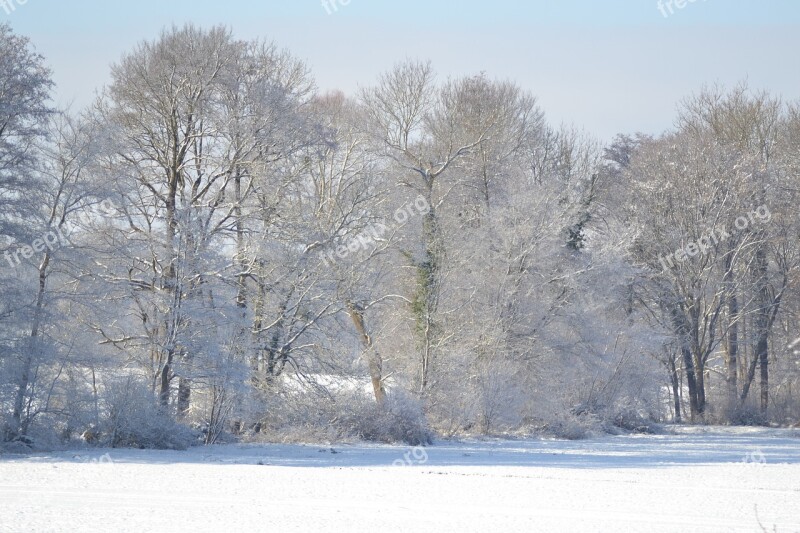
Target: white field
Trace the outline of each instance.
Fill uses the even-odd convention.
[[[0,532],[171,532],[310,531],[383,533],[398,531],[475,532],[538,531],[755,531],[800,532],[800,439],[797,431],[750,429],[681,429],[677,435],[611,437],[586,441],[489,441],[441,442],[424,450],[390,446],[364,445],[330,446],[238,445],[197,448],[186,451],[95,450],[23,456],[0,456]]]

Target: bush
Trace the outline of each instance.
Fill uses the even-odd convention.
[[[0,453],[22,454],[26,454],[34,451],[35,440],[27,436],[19,436],[7,441],[0,440]]]
[[[738,426],[766,426],[769,424],[769,420],[766,414],[761,412],[759,407],[754,405],[746,404],[738,407],[728,414],[728,420],[730,424]]]
[[[554,438],[570,440],[582,440],[604,432],[602,420],[598,417],[590,413],[584,413],[578,414],[570,413],[566,413],[561,416],[549,419],[540,425],[538,429],[545,434]]]
[[[339,419],[339,423],[345,433],[356,435],[361,439],[368,441],[388,443],[400,442],[413,446],[432,444],[432,435],[420,403],[407,395],[397,391],[388,395],[383,405],[379,405],[373,401],[356,403],[353,410],[344,414]]]
[[[387,397],[384,405],[379,406],[370,395],[358,390],[340,390],[332,392],[312,391],[274,393],[268,399],[269,411],[262,422],[261,436],[269,440],[285,442],[330,442],[352,440],[360,440],[387,443],[405,443],[411,445],[431,444],[433,436],[419,402],[399,391],[393,391]]]
[[[186,427],[174,421],[156,402],[153,393],[132,377],[128,377],[112,381],[106,385],[107,418],[102,422],[100,444],[116,448],[121,447],[166,449],[187,449],[197,437]]]
[[[634,411],[627,411],[616,414],[611,424],[613,428],[617,428],[624,431],[641,434],[656,434],[659,430],[659,426],[651,420],[644,417]]]

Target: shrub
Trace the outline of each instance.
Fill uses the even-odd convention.
[[[108,410],[107,417],[103,422],[101,430],[102,436],[99,443],[113,447],[122,447],[168,449],[187,449],[197,438],[188,428],[178,423],[156,403],[154,396],[147,388],[131,377],[109,381],[106,386],[105,400]]]
[[[307,390],[288,393],[275,393],[268,398],[269,412],[265,415],[262,425],[262,436],[269,440],[292,442],[359,440],[387,443],[405,443],[411,445],[430,444],[433,436],[419,402],[398,390],[389,393],[383,405],[379,406],[371,396],[359,390],[341,390],[329,392]]]
[[[361,439],[369,441],[389,443],[401,442],[413,446],[432,444],[432,434],[420,403],[409,396],[398,391],[388,395],[383,405],[379,405],[373,401],[360,401],[355,403],[355,408],[346,415],[339,418],[339,422],[345,432],[356,435]]]

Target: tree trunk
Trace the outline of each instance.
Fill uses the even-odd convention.
[[[728,310],[728,325],[726,349],[726,379],[728,400],[727,407],[729,420],[734,415],[738,402],[738,331],[738,322],[739,310],[733,270],[733,246],[732,243],[725,258],[725,270],[724,283],[726,287]]]
[[[676,354],[671,353],[668,361],[668,365],[671,381],[675,413],[674,418],[674,423],[682,423],[681,409],[680,388],[679,378],[675,362]]]
[[[423,216],[422,229],[422,236],[424,248],[423,260],[417,265],[418,285],[413,305],[416,322],[421,344],[420,377],[420,392],[424,393],[429,386],[434,357],[434,350],[437,340],[437,325],[434,318],[438,301],[438,281],[441,256],[437,215],[432,200],[432,194],[433,178],[428,178],[426,199],[430,211]]]
[[[368,331],[362,308],[351,301],[346,302],[349,315],[360,337],[367,359],[373,390],[376,400],[379,405],[383,405],[386,398],[386,393],[383,385],[382,370],[382,361],[380,355],[374,345]]]
[[[705,412],[706,399],[705,394],[705,366],[699,355],[694,355],[694,362],[695,360],[694,370],[696,386],[697,406],[697,414],[702,418]]]
[[[165,203],[166,211],[165,244],[167,248],[167,254],[168,264],[163,282],[164,288],[170,293],[172,306],[168,312],[168,316],[178,312],[176,300],[180,297],[177,281],[178,272],[176,266],[178,258],[175,248],[175,240],[177,233],[177,192],[181,171],[177,168],[170,168],[168,179],[168,192]],[[160,404],[166,408],[169,402],[172,367],[175,353],[175,346],[171,345],[167,350],[167,359],[162,369],[159,394]],[[174,327],[177,322],[173,316],[171,321],[168,317],[165,332],[168,344],[174,343],[175,335]],[[174,151],[178,150],[177,130],[173,130]]]
[[[687,377],[687,382],[690,398],[690,418],[692,423],[696,422],[697,418],[701,413],[699,405],[698,393],[698,389],[693,357],[691,351],[688,347],[683,347],[682,352],[685,373]]]
[[[160,387],[159,396],[160,404],[164,407],[168,406],[169,402],[171,376],[174,351],[170,349],[167,352],[167,359],[161,370]]]
[[[179,377],[178,389],[177,408],[178,416],[182,418],[185,417],[189,410],[191,395],[191,383],[189,379],[185,377]]]
[[[687,378],[687,383],[690,400],[690,422],[695,423],[702,412],[698,387],[697,373],[695,361],[689,341],[690,335],[690,329],[686,317],[677,305],[673,305],[671,309],[672,320],[676,335],[681,340],[681,355],[685,373]]]
[[[760,408],[762,413],[767,411],[769,400],[769,383],[768,360],[768,343],[766,338],[762,338],[758,341],[756,358],[758,358],[760,369]]]
[[[17,386],[12,414],[12,426],[9,434],[5,438],[14,438],[26,435],[29,421],[22,418],[26,407],[26,399],[30,385],[31,375],[33,368],[33,351],[37,349],[36,342],[39,335],[44,308],[44,299],[48,275],[47,271],[50,260],[50,253],[46,251],[38,270],[38,288],[33,320],[30,336],[30,343],[24,356],[23,368]]]
[[[696,409],[695,415],[699,416],[701,423],[704,416],[706,402],[705,391],[705,360],[703,354],[703,348],[701,347],[700,302],[693,299],[689,307],[689,311],[691,319],[691,325],[687,330],[690,334],[693,365],[693,371],[695,383]],[[693,422],[698,421],[693,417]]]
[[[760,246],[755,255],[754,273],[757,290],[756,302],[757,306],[757,312],[755,322],[756,329],[755,333],[756,345],[754,357],[760,363],[761,409],[762,413],[766,412],[769,400],[768,375],[768,340],[771,323],[770,311],[773,309],[767,277],[768,271],[767,256],[763,246]]]
[[[242,200],[241,179],[241,174],[237,171],[234,181],[235,204],[234,209],[236,236],[236,263],[239,270],[237,278],[237,289],[236,304],[238,308],[245,309],[247,306],[246,281],[247,276],[246,272],[244,238],[244,223],[242,219],[242,211],[241,204]]]
[[[747,371],[745,379],[743,385],[742,392],[740,396],[740,405],[743,405],[747,398],[748,397],[750,388],[755,376],[755,372],[759,359],[756,354],[751,361]]]

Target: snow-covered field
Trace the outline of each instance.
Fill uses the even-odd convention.
[[[111,532],[180,531],[325,531],[329,532],[452,531],[765,531],[800,532],[800,441],[797,431],[750,429],[684,429],[673,435],[614,437],[585,441],[497,441],[441,442],[425,449],[370,445],[342,446],[235,445],[197,448],[186,451],[95,450],[23,456],[0,456],[0,531],[38,532],[51,531]]]

